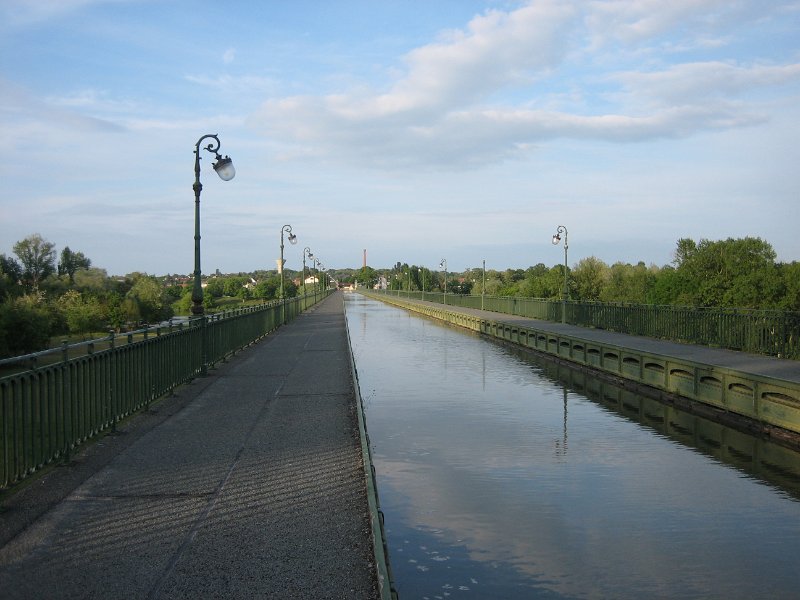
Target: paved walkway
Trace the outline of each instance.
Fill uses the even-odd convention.
[[[0,508],[0,598],[115,598],[120,599],[293,598],[370,599],[378,596],[356,409],[349,362],[341,294],[336,294],[206,376],[180,389],[176,397],[167,399],[79,454],[71,465],[57,468],[6,500]]]
[[[734,369],[747,373],[793,382],[800,383],[800,361],[796,361],[690,344],[684,344],[657,339],[571,325],[494,312],[448,305],[448,310],[481,318],[521,326],[526,326],[543,331],[572,336],[595,342],[613,345],[670,357],[678,358],[708,365]],[[399,297],[404,301],[420,304],[424,301]],[[445,305],[425,301],[424,304],[441,308]]]

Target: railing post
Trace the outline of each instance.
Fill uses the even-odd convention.
[[[115,407],[116,385],[116,362],[115,339],[115,334],[114,330],[109,330],[110,369],[109,367],[110,374],[109,397],[111,416],[111,432],[116,433],[118,413]]]
[[[71,397],[71,386],[69,368],[68,341],[63,339],[62,344],[63,377],[62,382],[63,388],[62,393],[64,428],[65,445],[64,454],[64,462],[69,463],[71,459],[71,446],[73,439],[72,414]]]
[[[207,338],[206,340],[207,332],[207,319],[206,315],[202,315],[200,325],[201,330],[200,334],[201,352],[201,375],[206,376],[208,371],[207,364]]]

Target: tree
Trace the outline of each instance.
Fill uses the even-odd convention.
[[[18,262],[12,258],[6,257],[6,254],[0,254],[0,297],[21,295],[22,291],[21,285],[22,279],[22,269]]]
[[[580,260],[572,271],[573,284],[576,297],[572,300],[587,301],[596,301],[600,299],[601,293],[608,277],[608,266],[601,260],[593,256],[589,256]]]
[[[204,294],[207,294],[215,298],[220,298],[224,295],[225,291],[225,281],[221,278],[215,277],[208,280],[206,287],[204,289]]]
[[[372,287],[377,279],[377,272],[372,268],[368,266],[363,266],[355,276],[356,281],[361,285],[365,287]]]
[[[642,261],[635,266],[625,263],[618,262],[610,267],[608,279],[600,296],[601,300],[607,302],[624,302],[640,304],[644,304],[650,301],[651,292],[655,284],[656,276]]]
[[[91,265],[91,260],[85,257],[82,252],[72,252],[69,247],[65,247],[61,253],[61,258],[58,267],[58,275],[68,275],[70,283],[74,284],[75,280],[75,274],[78,269],[88,269]]]
[[[261,280],[255,287],[253,292],[253,296],[258,299],[269,300],[277,298],[279,294],[280,283],[280,279],[277,275],[266,279]]]
[[[243,288],[244,284],[249,281],[249,278],[242,276],[232,276],[224,279],[223,287],[225,296],[232,297],[236,297],[240,296],[240,292]],[[287,275],[285,270],[284,275],[285,281],[288,281]]]
[[[786,310],[796,311],[800,311],[800,262],[794,262],[787,264],[780,264],[779,267],[783,282],[784,290],[780,307]]]
[[[135,280],[132,288],[127,294],[125,300],[130,302],[124,302],[123,306],[130,316],[135,316],[138,310],[138,317],[147,322],[153,323],[169,318],[173,315],[170,302],[163,287],[154,277],[142,275]],[[129,320],[137,320],[133,318]]]
[[[34,293],[38,293],[39,283],[48,276],[56,272],[55,261],[56,253],[53,244],[44,240],[37,232],[14,244],[13,251],[21,262],[23,269],[23,279]]]
[[[45,306],[41,304],[36,296],[24,296],[13,300],[9,300],[0,305],[0,357],[16,356],[38,351],[44,349],[48,346],[52,328],[52,316]]]
[[[75,290],[69,290],[59,298],[58,303],[64,314],[70,333],[79,334],[100,331],[105,324],[105,314],[103,308],[98,299],[90,295],[86,296]]]
[[[759,238],[747,237],[739,239],[729,238],[723,241],[702,240],[696,245],[690,240],[679,240],[676,255],[677,269],[685,278],[692,295],[691,304],[714,307],[739,307],[762,308],[777,306],[780,302],[781,282],[780,273],[775,262],[776,254],[771,245]]]
[[[75,272],[74,277],[73,284],[75,288],[82,292],[89,291],[97,293],[103,293],[113,288],[113,283],[109,278],[105,269],[89,267],[84,269],[83,268]]]

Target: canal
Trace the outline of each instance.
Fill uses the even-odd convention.
[[[355,294],[347,294],[345,306],[385,523],[390,562],[400,599],[523,598],[797,598],[800,590],[800,454],[626,391],[588,375],[458,329]]]

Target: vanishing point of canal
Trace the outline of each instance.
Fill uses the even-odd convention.
[[[800,454],[630,393],[571,369],[358,295],[346,295],[346,311],[370,438],[392,570],[400,599],[535,598],[800,598]]]

